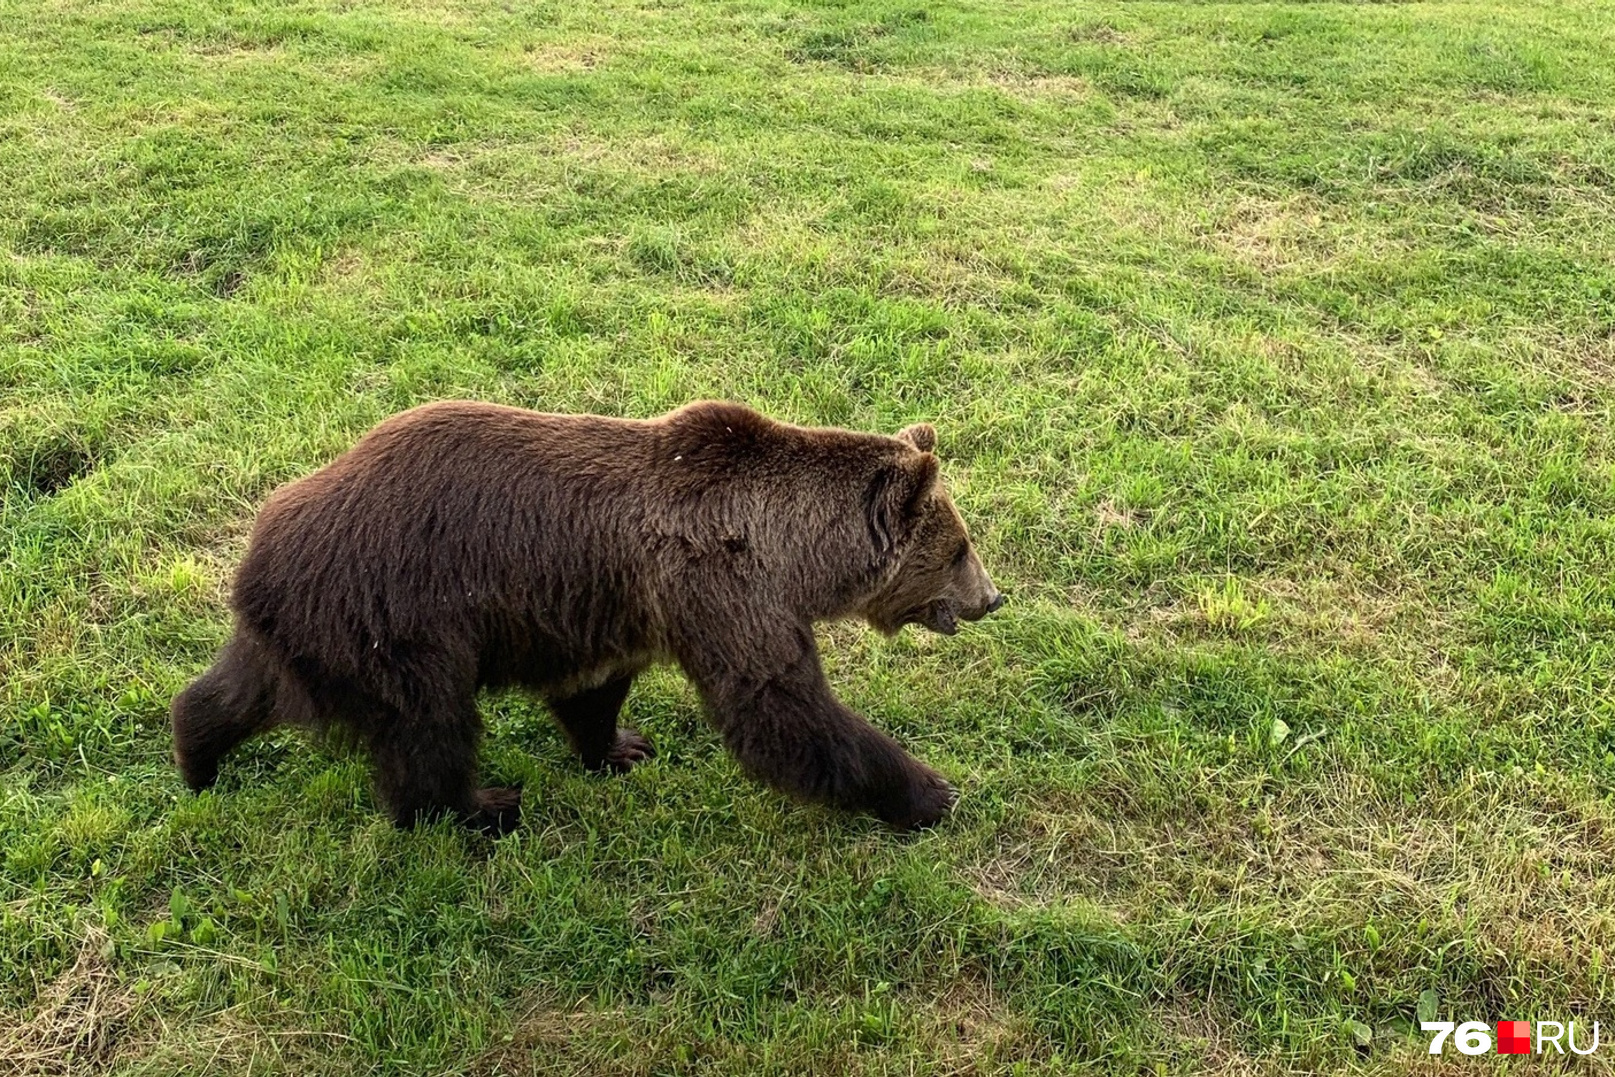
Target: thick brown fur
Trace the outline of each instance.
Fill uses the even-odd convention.
[[[478,689],[518,684],[543,695],[586,767],[625,770],[653,753],[648,741],[616,720],[634,677],[654,662],[675,661],[694,682],[727,746],[751,776],[795,797],[873,814],[902,829],[935,823],[956,797],[949,783],[837,700],[819,669],[814,622],[857,615],[889,634],[912,622],[948,633],[1002,604],[938,478],[934,429],[920,424],[892,437],[782,425],[739,405],[704,401],[650,421],[545,414],[470,401],[419,406],[384,422],[330,465],[273,493],[262,510],[234,585],[235,634],[211,666],[172,705],[176,762],[194,790],[213,784],[221,758],[244,739],[280,723],[340,729],[362,742],[373,760],[378,794],[399,826],[442,813],[499,834],[519,819],[519,790],[477,788]]]

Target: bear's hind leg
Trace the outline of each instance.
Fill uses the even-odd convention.
[[[617,719],[634,679],[632,674],[611,679],[597,687],[562,698],[549,698],[548,703],[585,767],[596,771],[608,769],[623,773],[656,754],[651,743],[634,729],[617,726]]]
[[[175,697],[171,705],[175,761],[190,789],[200,792],[216,782],[220,760],[239,744],[274,724],[275,673],[267,667],[255,643],[238,634],[220,651],[213,665]]]
[[[512,831],[520,822],[520,788],[477,788],[477,756],[481,727],[473,699],[458,706],[388,723],[371,737],[371,751],[378,794],[398,828],[410,828],[420,820],[451,816],[468,826],[498,837]]]

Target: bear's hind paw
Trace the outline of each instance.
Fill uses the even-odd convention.
[[[495,838],[501,837],[511,832],[519,825],[521,812],[521,787],[491,787],[478,790],[475,796],[477,809],[466,821],[468,825]]]
[[[644,762],[655,756],[655,748],[649,740],[635,730],[627,727],[620,727],[617,732],[616,740],[605,756],[599,769],[607,769],[620,773],[626,773],[639,763]]]

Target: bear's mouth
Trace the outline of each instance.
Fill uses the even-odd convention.
[[[912,617],[913,621],[937,633],[951,636],[958,632],[958,616],[953,604],[945,600],[937,600],[922,607]]]

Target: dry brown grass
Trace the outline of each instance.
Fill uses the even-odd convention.
[[[1047,1046],[1038,1039],[1031,1022],[1016,1013],[985,979],[967,974],[958,978],[943,994],[921,1002],[916,1011],[916,1040],[926,1045],[926,1052],[936,1068],[930,1071],[939,1077],[969,1077],[1001,1071],[1007,1062],[1039,1062],[1047,1056]]]
[[[1615,859],[1615,808],[1552,775],[1475,774],[1462,794],[1410,807],[1387,799],[1359,776],[1339,774],[1323,785],[1280,788],[1247,807],[1250,790],[1223,788],[1202,778],[1195,787],[1162,791],[1160,802],[1143,800],[1140,790],[1106,784],[1044,804],[964,874],[982,898],[1009,908],[1051,907],[1076,902],[1121,920],[1136,920],[1143,909],[1167,920],[1246,907],[1271,922],[1290,924],[1303,935],[1350,909],[1373,909],[1378,922],[1405,927],[1423,922],[1439,937],[1462,937],[1482,924],[1499,957],[1564,979],[1567,970],[1597,968],[1597,954],[1615,950],[1615,877],[1604,868]],[[1594,1008],[1595,973],[1570,988]]]
[[[111,942],[103,930],[93,927],[86,931],[74,963],[67,971],[39,987],[33,1005],[21,1013],[0,1013],[0,1077],[71,1077],[104,1071],[117,1057],[135,1007],[135,995],[120,981],[109,960]]]
[[[567,1008],[543,996],[531,1002],[524,1014],[514,1023],[504,1042],[482,1055],[468,1071],[477,1077],[634,1077],[652,1074],[657,1056],[665,1057],[671,1045],[662,1044],[642,1050],[622,1051],[624,1036],[632,1043],[651,1035],[644,1015],[622,1010],[591,1009],[587,1003]]]
[[[527,69],[546,74],[568,74],[590,71],[619,51],[621,46],[614,39],[598,35],[591,35],[560,41],[527,42],[523,47],[518,62]]]
[[[1327,262],[1338,254],[1325,218],[1326,206],[1311,196],[1300,194],[1281,200],[1247,196],[1238,197],[1222,210],[1203,234],[1209,244],[1266,273],[1286,271],[1306,265]]]

